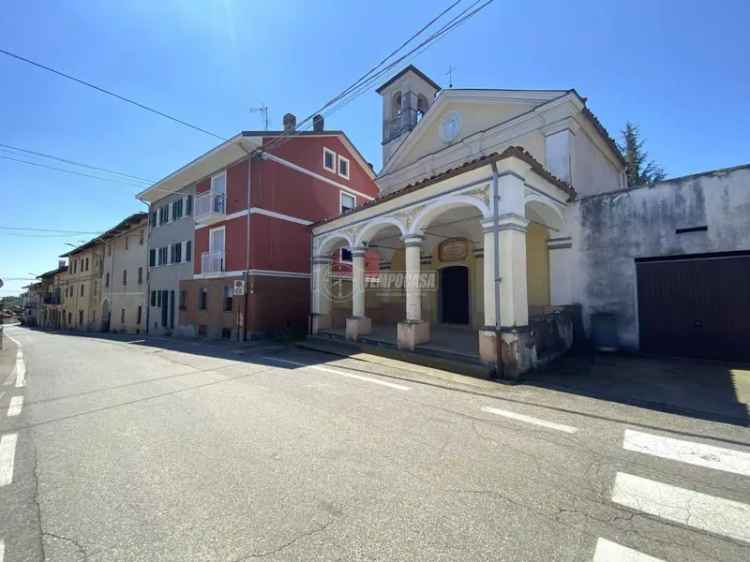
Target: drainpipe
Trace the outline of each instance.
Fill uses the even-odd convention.
[[[501,325],[500,317],[501,313],[500,290],[500,248],[498,227],[499,219],[499,207],[498,209],[499,196],[498,175],[496,162],[492,162],[491,166],[492,170],[492,192],[493,226],[494,234],[493,238],[494,270],[495,321],[496,341],[496,376],[502,377],[503,366],[502,361],[502,339],[499,332]]]

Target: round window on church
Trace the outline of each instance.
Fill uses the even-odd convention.
[[[443,142],[448,143],[453,142],[458,137],[461,126],[461,116],[458,112],[454,111],[446,115],[441,124],[440,131],[440,135]]]

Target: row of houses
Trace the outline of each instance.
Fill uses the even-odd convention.
[[[382,100],[382,168],[377,175],[342,130],[327,130],[319,115],[310,131],[298,130],[294,116],[287,113],[280,131],[243,131],[138,194],[149,211],[132,215],[104,234],[62,256],[66,262],[40,278],[39,324],[52,327],[241,339],[281,331],[303,330],[330,340],[343,339],[474,361],[513,378],[565,351],[577,339],[590,339],[604,346],[680,355],[749,360],[750,316],[750,166],[716,170],[646,186],[627,186],[625,160],[611,137],[576,90],[443,89],[421,71],[409,65],[376,90]]]
[[[286,114],[282,131],[243,131],[137,195],[150,209],[131,215],[106,232],[62,255],[58,267],[39,276],[39,282],[29,287],[28,322],[44,328],[244,339],[277,332],[304,332],[308,327],[311,236],[309,226],[322,218],[336,215],[375,199],[378,193],[373,170],[342,130],[325,130],[322,117],[316,117],[312,131],[297,131],[295,116]],[[351,256],[346,251],[339,255],[342,272],[346,272]]]

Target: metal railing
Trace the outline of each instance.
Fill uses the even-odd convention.
[[[196,196],[195,201],[195,211],[194,216],[196,221],[200,221],[208,219],[212,217],[221,217],[225,216],[225,194],[221,193],[214,193],[209,191]]]
[[[225,267],[224,260],[224,252],[204,252],[201,256],[201,273],[216,273],[223,272]]]

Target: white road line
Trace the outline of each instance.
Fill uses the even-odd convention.
[[[482,411],[506,417],[512,419],[568,433],[576,433],[578,428],[562,424],[551,422],[537,418],[513,412],[490,407],[483,407]]]
[[[17,351],[16,358],[17,359],[23,359],[23,353],[20,349]]]
[[[599,538],[596,547],[593,562],[664,562],[663,560],[644,554],[638,551],[601,538]]]
[[[616,476],[612,496],[613,502],[659,517],[688,526],[750,543],[750,506],[736,501],[717,497],[619,472]]]
[[[23,407],[24,397],[22,396],[15,396],[11,398],[7,414],[8,417],[13,417],[19,415],[21,412]]]
[[[25,386],[25,381],[26,369],[24,360],[21,358],[16,360],[16,365],[15,369],[16,375],[16,381],[15,385],[17,388],[21,388]]]
[[[3,562],[4,558],[5,550],[5,544],[3,540],[0,540],[0,562]]]
[[[12,341],[17,347],[21,348],[22,346],[21,342],[18,340],[9,335],[5,336]]]
[[[288,364],[300,367],[304,367],[330,373],[371,383],[376,384],[403,391],[410,390],[410,387],[355,374],[319,366],[306,364],[288,360],[282,359],[276,357],[266,356],[264,359]]]
[[[4,434],[0,440],[0,486],[4,486],[12,483],[14,467],[14,463],[17,438],[17,434]]]
[[[695,465],[734,473],[750,477],[750,453],[667,437],[626,429],[623,440],[623,448],[628,450]]]

